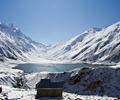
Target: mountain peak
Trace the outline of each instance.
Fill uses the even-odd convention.
[[[119,21],[114,24],[112,25],[120,25],[120,21]]]
[[[87,31],[93,33],[103,30],[101,29],[103,28],[94,27],[92,28],[91,28]]]
[[[13,24],[9,24],[9,27],[14,30],[18,30],[20,29]]]

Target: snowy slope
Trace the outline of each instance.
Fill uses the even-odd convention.
[[[112,25],[102,29],[96,28],[91,29],[82,33],[77,36],[66,42],[55,46],[50,50],[48,52],[49,56],[51,56],[51,58],[57,58],[61,60],[68,60],[77,61],[94,62],[107,62],[111,63],[112,62],[116,63],[120,62],[120,22],[118,22]]]
[[[24,35],[20,30],[21,29],[19,29],[13,25],[14,24],[9,25],[2,23],[0,23],[0,60],[3,61],[7,58],[9,59],[13,59],[15,60],[20,59],[25,60],[29,54],[30,52],[34,52],[40,50],[38,51],[43,51],[45,48],[46,47],[42,44],[38,43],[34,41],[30,38]]]
[[[17,85],[17,79],[24,73],[22,71],[14,69],[6,68],[0,68],[0,85],[4,85],[14,87],[18,86]]]

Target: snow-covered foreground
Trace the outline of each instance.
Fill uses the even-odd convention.
[[[3,89],[3,91],[0,96],[1,98],[5,98],[6,97],[10,100],[34,100],[34,99],[36,92],[36,91],[32,89],[33,90],[28,90],[16,88],[11,87],[2,85],[1,86]]]
[[[36,92],[34,89],[27,89],[29,90],[15,88],[6,86],[4,86],[2,84],[3,92],[4,93],[0,94],[0,98],[1,98],[5,99],[6,97],[10,100],[35,100],[35,96]],[[80,99],[85,100],[113,100],[116,98],[109,97],[103,96],[105,97],[97,96],[88,96],[84,95],[86,96],[80,95],[79,95],[71,93],[63,92],[63,98],[62,99],[56,98],[50,98],[46,97],[38,99],[40,100],[82,100]]]
[[[48,78],[52,80],[53,81],[63,81],[65,82],[64,87],[63,97],[62,100],[105,100],[116,100],[114,99],[120,97],[120,73],[119,64],[116,69],[116,66],[109,68],[84,68],[77,70],[75,70],[68,72],[53,73],[43,72],[27,74],[24,74],[24,72],[20,70],[16,69],[12,69],[7,66],[2,66],[1,64],[0,71],[0,88],[1,86],[3,90],[1,94],[0,92],[0,98],[4,98],[3,99],[7,97],[10,100],[35,100],[36,91],[35,88],[36,83],[38,83],[41,79]],[[57,98],[40,98],[40,100],[60,100]]]

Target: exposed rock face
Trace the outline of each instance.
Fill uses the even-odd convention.
[[[120,96],[119,94],[120,90],[120,84],[119,86],[120,79],[119,77],[120,73],[120,69],[118,68],[115,69],[111,68],[97,68],[93,69],[89,68],[84,68],[86,69],[81,69],[78,73],[73,76],[71,76],[68,82],[69,85],[75,87],[73,88],[78,87],[79,87],[80,90],[78,90],[78,93],[86,94],[90,94],[91,92],[91,94],[104,95],[119,96]]]

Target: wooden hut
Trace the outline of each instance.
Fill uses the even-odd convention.
[[[63,84],[65,83],[61,82],[51,82],[51,80],[49,79],[41,79],[41,81],[40,82],[36,84],[37,94],[36,95],[36,99],[42,97],[62,97],[63,88]]]

